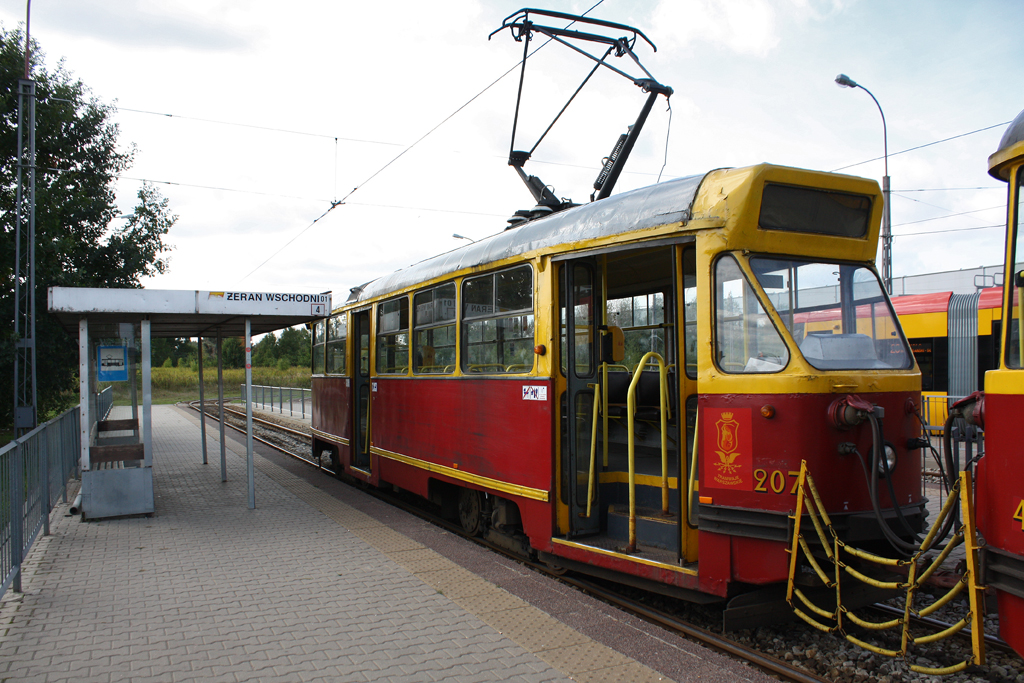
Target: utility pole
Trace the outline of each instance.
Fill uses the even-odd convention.
[[[14,417],[15,435],[20,436],[35,428],[38,424],[36,379],[35,214],[35,186],[36,172],[35,125],[36,83],[30,79],[30,0],[28,0],[26,15],[25,73],[18,85],[18,122],[16,224],[15,304]]]

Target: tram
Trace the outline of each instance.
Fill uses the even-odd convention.
[[[822,502],[843,541],[869,547],[912,537],[924,527],[920,458],[920,372],[874,266],[883,202],[877,183],[857,177],[764,164],[675,179],[515,223],[503,231],[355,288],[345,303],[313,327],[313,453],[346,479],[403,490],[430,501],[472,533],[562,569],[576,570],[698,602],[722,601],[780,587],[791,573],[789,548],[800,465],[813,472]]]
[[[996,152],[989,157],[989,174],[1009,184],[1004,268],[1006,273],[1002,294],[1002,348],[998,368],[986,372],[984,394],[975,396],[960,405],[961,413],[979,424],[985,432],[985,453],[977,464],[976,485],[977,528],[987,543],[982,550],[983,582],[997,592],[1001,637],[1024,656],[1024,470],[1018,421],[1024,414],[1024,336],[1022,332],[1022,305],[1024,290],[1024,223],[1021,216],[1024,209],[1024,112],[1020,113],[1007,129]]]

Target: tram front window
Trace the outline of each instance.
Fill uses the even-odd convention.
[[[1024,308],[1022,308],[1021,291],[1024,286],[1024,221],[1021,216],[1024,211],[1024,166],[1016,170],[1016,184],[1011,186],[1010,203],[1016,202],[1015,225],[1011,226],[1013,231],[1008,244],[1011,251],[1008,260],[1012,267],[1006,283],[1011,289],[1011,306],[1006,360],[1007,367],[1018,369],[1024,367],[1024,337],[1021,333],[1024,319]]]
[[[769,373],[781,371],[789,361],[789,351],[754,292],[736,261],[729,255],[719,260],[716,266],[716,343],[719,368],[729,373]]]
[[[750,261],[751,268],[806,360],[816,368],[826,370],[867,369],[906,369],[912,367],[912,360],[905,340],[876,274],[868,268],[847,264],[753,257]]]

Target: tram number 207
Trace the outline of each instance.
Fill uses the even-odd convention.
[[[773,470],[770,473],[764,469],[755,469],[754,474],[756,482],[754,492],[768,492],[769,488],[773,492],[777,494],[781,494],[785,491],[787,475],[792,481],[792,485],[789,490],[789,494],[796,495],[797,491],[799,476],[799,471],[789,471],[785,473],[779,470]]]

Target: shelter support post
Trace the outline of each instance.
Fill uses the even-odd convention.
[[[197,338],[198,358],[199,391],[200,403],[200,413],[202,452],[202,464],[208,464],[205,412],[204,380],[203,361],[203,339],[201,335]]]
[[[80,367],[79,371],[80,397],[79,407],[80,419],[80,464],[82,472],[90,469],[89,451],[91,436],[91,427],[89,419],[89,365],[90,355],[89,346],[88,319],[84,317],[79,320],[79,349]]]
[[[254,463],[253,446],[252,384],[252,360],[251,337],[251,318],[245,317],[245,368],[246,390],[246,442],[247,464],[248,500],[248,509],[255,509]]]
[[[222,349],[222,333],[218,330],[217,339],[217,361],[218,383],[219,426],[220,458],[222,483],[227,480],[226,473],[226,455],[224,417],[224,395],[223,372]]]
[[[152,393],[151,370],[151,321],[147,318],[141,321],[141,347],[143,402],[143,433],[144,455],[144,467],[152,468]]]

